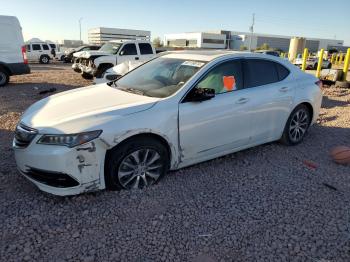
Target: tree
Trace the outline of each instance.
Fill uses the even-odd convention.
[[[242,45],[240,47],[240,51],[244,51],[248,49],[246,46]]]
[[[268,44],[266,43],[263,44],[259,47],[256,48],[256,50],[269,50],[270,48]]]
[[[157,37],[153,39],[153,43],[154,47],[158,48],[163,46],[163,44],[160,38],[161,37]]]

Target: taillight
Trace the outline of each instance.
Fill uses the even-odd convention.
[[[323,85],[321,80],[319,80],[314,83],[321,89]]]
[[[26,48],[27,47],[23,46],[22,45],[21,50],[23,58],[24,64],[28,64],[28,61],[26,53]]]

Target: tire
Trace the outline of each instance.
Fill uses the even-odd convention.
[[[332,64],[330,63],[327,65],[327,69],[331,69],[332,68]]]
[[[0,68],[0,87],[2,87],[8,84],[10,77],[8,71],[6,69]]]
[[[113,67],[113,65],[109,64],[104,64],[100,66],[97,71],[95,75],[96,78],[102,78],[102,77],[106,70],[107,70]]]
[[[281,142],[286,145],[296,145],[302,142],[303,139],[307,133],[309,127],[311,122],[311,113],[308,107],[302,104],[301,104],[294,109],[290,115],[285,126],[281,139]],[[295,124],[298,123],[297,125]]]
[[[89,80],[93,79],[93,76],[84,72],[82,72],[81,75],[84,79]]]
[[[63,54],[60,59],[60,61],[64,61],[65,56]]]
[[[42,64],[48,64],[50,61],[50,57],[46,55],[41,55],[43,56],[40,56],[39,62]]]
[[[107,154],[105,166],[105,174],[106,188],[112,190],[116,190],[136,188],[140,189],[156,183],[165,175],[169,168],[169,154],[167,148],[158,139],[147,136],[136,136],[138,137],[131,138],[125,142],[113,149]],[[140,161],[136,161],[138,157]]]

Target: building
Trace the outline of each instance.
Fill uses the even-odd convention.
[[[83,41],[81,40],[69,40],[65,39],[60,41],[59,42],[60,45],[65,47],[68,48],[75,48],[83,45]]]
[[[124,39],[137,40],[150,40],[151,35],[151,31],[137,30],[129,29],[109,28],[100,27],[96,28],[93,28],[88,30],[88,40],[90,44],[95,44],[99,45],[109,41],[112,40],[120,40]]]
[[[255,33],[251,37],[251,33],[234,31],[216,30],[217,31],[175,34],[165,34],[164,41],[165,45],[172,47],[186,47],[209,48],[224,48],[238,50],[242,47],[249,48],[249,44],[253,50],[264,44],[268,44],[270,48],[277,49],[286,52],[289,50],[291,36],[274,35]],[[306,37],[306,46],[310,52],[316,52],[323,47],[326,50],[332,47],[337,46],[343,46],[344,40],[312,38]]]
[[[226,36],[221,34],[213,33],[197,32],[196,33],[192,33],[170,34],[166,34],[164,38],[164,45],[171,47],[178,47],[199,48],[209,48],[222,49],[226,48]]]

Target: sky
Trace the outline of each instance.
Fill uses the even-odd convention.
[[[150,30],[152,38],[162,37],[167,33],[178,33],[217,30],[248,31],[252,21],[252,13],[256,16],[254,31],[260,33],[335,39],[344,40],[346,45],[350,45],[350,0],[336,0],[336,7],[328,0],[272,0],[268,1],[250,0],[174,0],[170,1],[166,0],[113,0],[57,0],[53,1],[43,0],[0,0],[0,15],[13,15],[18,17],[22,27],[25,40],[36,37],[45,40],[79,39],[79,20],[82,16],[82,40],[87,41],[87,30],[96,27],[112,27],[130,29]]]

